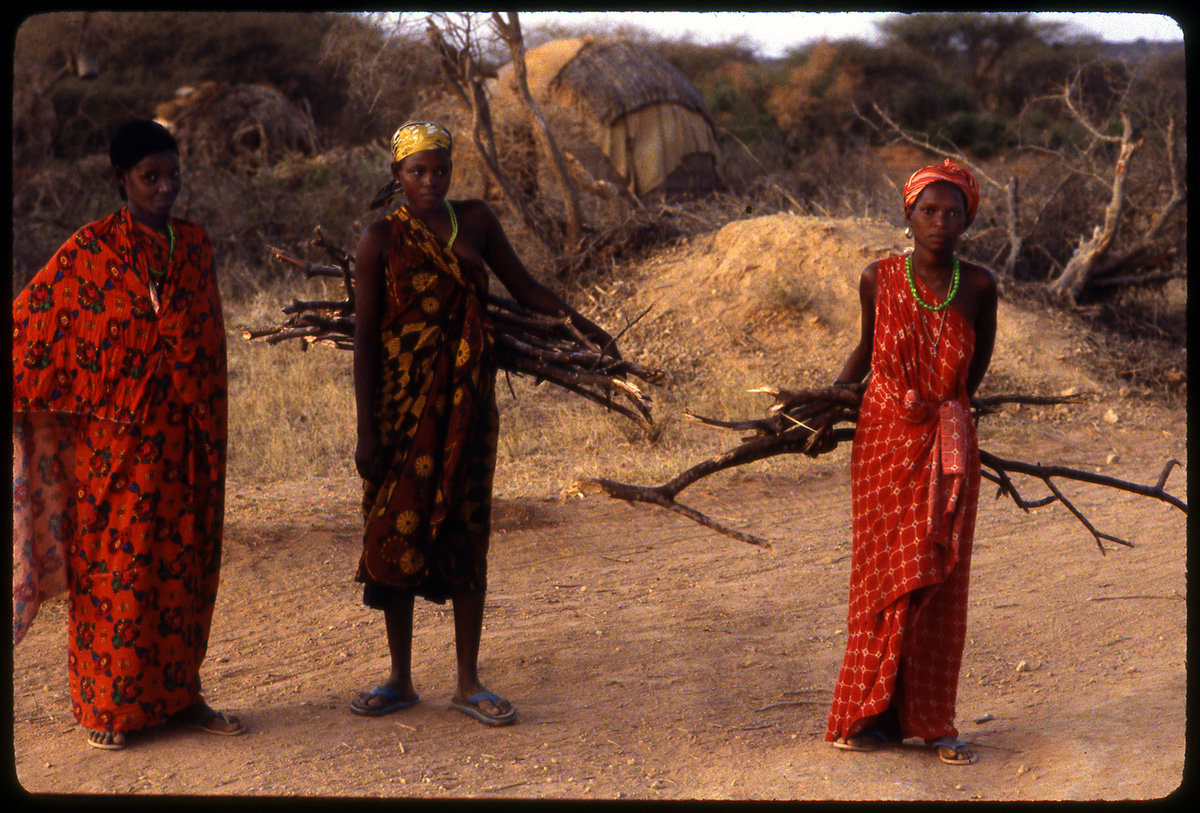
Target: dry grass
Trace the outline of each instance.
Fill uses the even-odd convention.
[[[497,496],[553,497],[578,478],[603,477],[642,484],[659,484],[701,460],[737,444],[738,434],[698,426],[682,418],[685,410],[716,417],[741,417],[762,412],[766,396],[748,392],[748,386],[765,383],[735,358],[685,371],[665,388],[652,390],[657,431],[649,438],[630,421],[553,386],[501,373],[496,381],[501,422],[496,485]],[[351,353],[318,344],[304,353],[294,344],[273,346],[241,339],[242,325],[260,326],[279,320],[279,308],[300,290],[310,294],[311,283],[282,280],[264,283],[257,291],[228,298],[225,302],[230,375],[230,476],[248,482],[354,475],[355,414]],[[743,477],[838,465],[832,455],[828,461],[773,461],[745,467],[717,477]],[[630,356],[638,354],[637,336],[631,335],[624,349]]]
[[[292,290],[285,281],[265,285],[259,292],[225,301],[229,365],[229,476],[252,480],[292,479],[352,473],[355,438],[355,411],[350,353],[318,345],[302,353],[295,344],[273,346],[242,341],[241,326],[267,324],[277,320],[280,303],[290,301]]]

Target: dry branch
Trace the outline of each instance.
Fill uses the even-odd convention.
[[[508,47],[513,67],[512,83],[526,113],[532,131],[540,149],[549,156],[551,168],[562,193],[566,222],[566,245],[575,246],[579,244],[583,231],[583,221],[579,201],[579,195],[565,159],[528,85],[525,48],[518,13],[510,10],[506,16],[494,11],[491,16],[492,27]]]
[[[490,294],[487,303],[499,369],[551,383],[594,402],[635,422],[648,434],[654,432],[649,395],[631,379],[657,384],[665,375],[661,370],[613,356],[610,348],[598,346],[579,331],[568,319],[529,312],[513,301]],[[299,339],[303,350],[314,343],[328,343],[339,349],[353,350],[354,326],[354,277],[351,256],[327,241],[318,228],[312,245],[322,248],[337,263],[337,267],[308,262],[281,248],[271,248],[271,258],[297,268],[308,277],[342,277],[347,297],[341,300],[314,300],[294,299],[280,310],[288,317],[272,326],[241,329],[245,341],[263,341],[272,345]]]
[[[732,449],[694,465],[663,485],[650,487],[621,483],[601,478],[578,481],[564,491],[565,497],[598,490],[616,499],[658,505],[681,514],[730,537],[766,548],[772,547],[765,539],[727,527],[675,500],[680,491],[700,479],[729,468],[788,453],[801,453],[815,457],[854,437],[854,427],[841,425],[856,423],[865,383],[799,390],[761,388],[751,391],[771,394],[773,401],[765,418],[729,421],[688,414],[688,418],[704,425],[753,433]],[[1094,537],[1101,553],[1105,554],[1104,540],[1131,547],[1129,541],[1098,530],[1052,480],[1070,480],[1120,490],[1163,501],[1187,514],[1187,504],[1165,490],[1166,481],[1177,460],[1168,460],[1155,485],[1144,485],[1072,468],[1005,459],[981,450],[981,476],[998,485],[997,498],[1008,495],[1022,511],[1060,501]],[[1004,404],[1049,405],[1077,403],[1083,396],[1048,397],[1016,394],[971,399],[974,419],[996,412]],[[1012,480],[1013,473],[1039,479],[1051,494],[1039,500],[1027,501],[1020,495]]]

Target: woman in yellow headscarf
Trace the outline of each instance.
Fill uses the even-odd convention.
[[[494,385],[496,366],[486,304],[489,268],[523,306],[540,313],[569,317],[580,330],[616,356],[612,338],[531,277],[513,249],[493,210],[482,200],[450,201],[452,137],[446,128],[432,122],[408,122],[393,137],[392,181],[376,196],[371,208],[381,207],[401,192],[407,202],[364,230],[356,255],[356,322],[354,370],[358,423],[356,466],[364,481],[364,548],[356,579],[364,583],[364,604],[384,611],[391,661],[390,676],[371,691],[360,693],[350,704],[355,713],[374,717],[412,706],[419,700],[410,676],[414,596],[453,604],[458,676],[450,706],[488,725],[507,725],[516,719],[512,704],[482,686],[477,668],[486,586],[492,485],[498,430]]]

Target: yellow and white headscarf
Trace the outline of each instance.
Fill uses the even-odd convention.
[[[448,129],[438,123],[423,121],[411,121],[402,125],[392,136],[392,146],[393,160],[398,163],[410,155],[421,151],[440,148],[450,152],[452,148],[452,138]]]
[[[449,153],[452,149],[452,138],[448,129],[438,123],[423,121],[410,121],[398,128],[392,138],[391,144],[393,160],[396,164],[412,154],[431,149],[444,149]],[[372,211],[386,205],[399,194],[399,187],[393,178],[376,193],[369,206]]]

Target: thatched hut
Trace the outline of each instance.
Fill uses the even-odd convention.
[[[552,41],[525,53],[529,90],[549,120],[571,120],[608,161],[611,172],[598,172],[600,176],[615,174],[632,193],[640,197],[657,193],[668,197],[709,192],[720,185],[717,169],[719,150],[714,124],[698,91],[685,76],[653,49],[624,40],[586,37]],[[497,109],[515,104],[511,64],[501,68],[490,89]]]
[[[180,89],[175,98],[156,106],[155,118],[173,132],[180,144],[181,154],[192,162],[207,164],[221,163],[242,170],[253,170],[293,153],[311,155],[317,151],[317,137],[314,123],[307,113],[273,88],[263,85],[208,82],[194,88]]]

